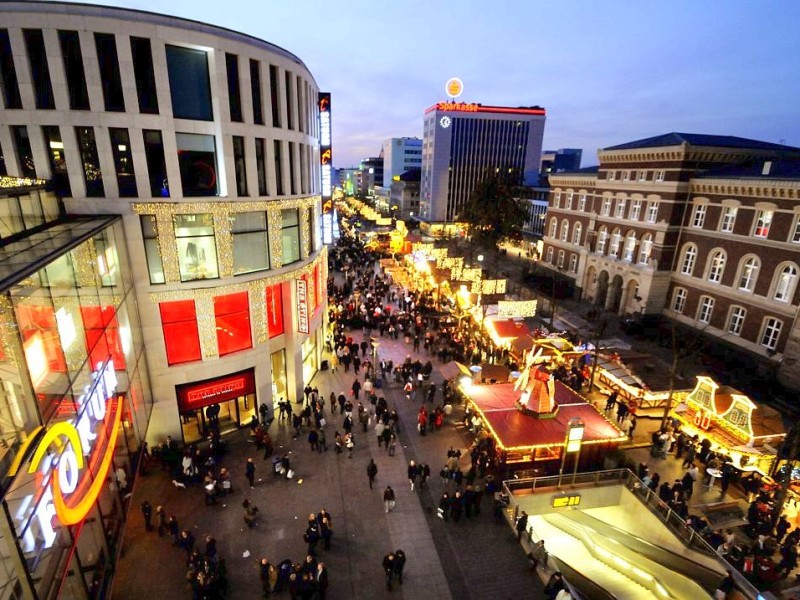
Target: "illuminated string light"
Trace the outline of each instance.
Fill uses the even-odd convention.
[[[498,318],[527,318],[536,316],[537,306],[537,300],[528,300],[524,301],[498,301]]]

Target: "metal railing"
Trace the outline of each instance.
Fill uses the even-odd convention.
[[[573,476],[561,477],[561,487],[623,485],[669,528],[672,533],[686,546],[701,553],[715,558],[723,567],[731,572],[739,591],[749,600],[759,600],[763,598],[758,589],[722,556],[707,543],[705,539],[692,528],[633,473],[627,469],[617,469],[592,472],[577,473]],[[520,511],[518,502],[514,496],[514,491],[525,491],[533,494],[539,491],[558,489],[559,476],[547,476],[534,478],[505,480],[502,485],[503,491],[509,499],[507,514],[513,525]]]

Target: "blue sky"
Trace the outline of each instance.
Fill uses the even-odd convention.
[[[161,12],[223,26],[257,36],[292,51],[308,65],[321,90],[332,92],[334,162],[337,167],[353,166],[364,157],[378,155],[383,138],[422,135],[423,109],[444,98],[444,83],[453,75],[465,81],[464,101],[514,106],[539,104],[548,110],[544,147],[583,147],[583,165],[596,164],[596,149],[671,131],[735,135],[800,146],[800,1],[783,0],[757,2],[740,0],[599,1],[517,1],[355,0],[323,2],[319,0],[126,0],[95,3]]]

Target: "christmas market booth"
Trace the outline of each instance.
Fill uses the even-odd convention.
[[[576,422],[582,424],[581,450],[576,457],[568,459],[570,469],[576,467],[582,471],[602,469],[604,456],[627,439],[620,429],[583,397],[555,379],[543,367],[530,365],[518,375],[514,383],[479,384],[482,379],[462,377],[459,388],[466,399],[470,415],[469,425],[480,438],[491,438],[497,462],[502,466],[517,468],[535,468],[543,474],[557,474]]]
[[[720,386],[708,376],[698,376],[694,389],[683,397],[680,402],[669,414],[680,423],[682,430],[690,436],[698,436],[702,444],[709,445],[710,450],[730,457],[733,465],[743,472],[758,472],[765,476],[770,474],[777,455],[776,449],[785,437],[786,432],[781,414],[768,406],[756,404],[738,390],[725,386]]]

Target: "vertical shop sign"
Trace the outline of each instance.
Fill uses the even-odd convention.
[[[301,333],[309,333],[309,320],[308,305],[307,282],[302,279],[297,279],[296,282],[297,307],[298,321],[298,331]]]
[[[321,193],[323,228],[323,244],[331,244],[333,240],[333,217],[332,190],[332,151],[331,128],[331,93],[319,93],[318,101],[320,124],[320,152],[321,174]]]

